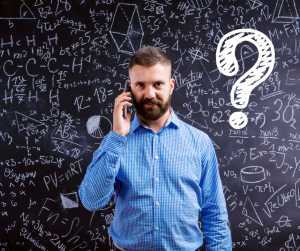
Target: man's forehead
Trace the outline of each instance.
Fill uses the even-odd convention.
[[[171,65],[166,65],[159,63],[156,64],[151,66],[135,65],[130,69],[129,68],[129,72],[130,72],[137,69],[142,70],[156,69],[163,68],[171,68]]]
[[[167,74],[169,78],[171,75],[171,67],[168,65],[157,64],[149,67],[142,66],[140,65],[136,65],[129,69],[129,76],[130,78],[147,79],[149,78],[149,74],[151,74],[151,78],[164,78],[165,74]],[[156,74],[159,74],[159,76],[156,76]]]

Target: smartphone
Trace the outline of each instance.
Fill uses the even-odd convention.
[[[127,106],[126,104],[123,110],[123,116],[125,120],[127,117]],[[128,80],[125,88],[126,92],[130,92],[131,90],[128,82]],[[131,93],[130,96],[131,98]]]

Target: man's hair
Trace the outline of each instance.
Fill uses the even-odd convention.
[[[171,62],[170,59],[166,53],[159,48],[152,46],[147,46],[149,47],[144,47],[135,52],[133,56],[131,57],[128,68],[129,70],[133,68],[133,66],[138,65],[146,67],[150,67],[159,63],[166,66],[171,66]]]

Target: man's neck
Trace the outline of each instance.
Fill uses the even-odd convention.
[[[139,116],[138,112],[137,114],[138,116],[141,121],[150,128],[156,133],[165,125],[171,113],[172,109],[170,107],[165,114],[163,116],[156,120],[152,121],[145,120]]]

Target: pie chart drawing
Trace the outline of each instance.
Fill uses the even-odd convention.
[[[103,116],[97,115],[96,115],[89,118],[86,124],[86,127],[88,132],[92,137],[97,138],[99,139],[104,137],[105,135],[109,133],[112,128],[112,125],[109,119]]]

